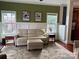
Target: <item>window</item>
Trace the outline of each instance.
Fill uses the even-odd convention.
[[[56,33],[57,31],[57,14],[51,13],[47,13],[47,33],[50,35],[52,35]]]
[[[2,19],[2,33],[6,35],[12,35],[16,33],[16,12],[14,11],[1,11]]]

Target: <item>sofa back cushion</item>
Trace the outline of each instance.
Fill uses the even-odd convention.
[[[34,37],[39,36],[44,34],[44,32],[42,30],[38,29],[28,29],[28,37]]]
[[[28,30],[26,29],[19,29],[18,32],[19,32],[18,35],[21,36],[28,36]]]
[[[37,33],[35,29],[28,29],[28,37],[33,37],[37,36]]]
[[[41,29],[37,29],[36,32],[37,32],[37,36],[43,35],[44,33]]]
[[[19,31],[18,35],[21,36],[25,36],[28,37],[26,36],[30,37],[34,37],[39,36],[44,34],[44,31],[40,29],[20,29],[17,31]]]

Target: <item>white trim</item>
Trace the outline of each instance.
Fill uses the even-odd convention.
[[[59,24],[62,24],[63,16],[63,7],[65,6],[60,6],[59,18]]]
[[[51,15],[57,15],[58,18],[58,13],[49,13],[48,11],[47,16],[48,14]]]
[[[67,6],[67,10],[66,21],[66,44],[70,44],[71,42],[71,36],[72,24],[72,20],[73,16],[72,18],[73,14],[73,0],[67,0],[67,4],[68,2]]]

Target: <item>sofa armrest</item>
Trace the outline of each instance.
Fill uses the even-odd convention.
[[[44,33],[43,36],[48,37],[48,34],[46,33]]]
[[[27,36],[22,36],[16,35],[16,38],[26,37]]]

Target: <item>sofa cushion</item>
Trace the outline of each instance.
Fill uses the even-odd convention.
[[[36,32],[37,36],[43,35],[44,34],[43,30],[39,29],[37,29]]]
[[[36,33],[28,33],[28,38],[31,37],[37,37]]]
[[[36,29],[28,29],[28,33],[35,33],[36,31]]]
[[[28,29],[28,37],[34,37],[39,36],[44,34],[44,32],[42,30],[38,29]]]
[[[37,36],[37,32],[36,29],[28,29],[28,37],[36,37]]]
[[[20,40],[27,40],[29,38],[27,37],[20,37],[16,39]]]
[[[28,36],[28,30],[26,29],[19,29],[18,31],[18,35],[21,36]]]

